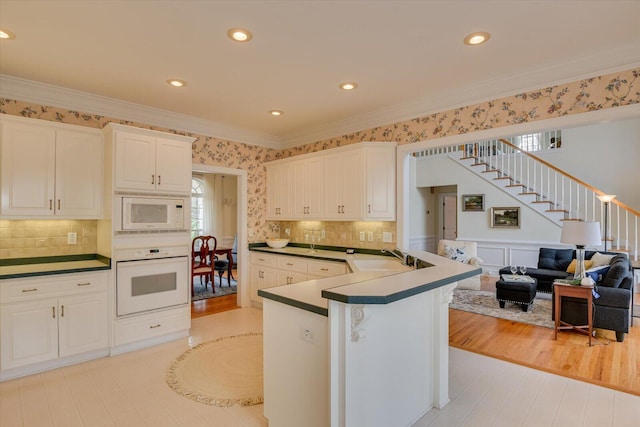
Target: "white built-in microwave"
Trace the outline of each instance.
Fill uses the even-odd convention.
[[[121,230],[133,231],[138,230],[184,230],[188,229],[186,222],[186,215],[185,211],[189,208],[188,200],[180,198],[138,197],[121,197]]]

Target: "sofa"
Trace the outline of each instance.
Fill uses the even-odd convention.
[[[585,251],[585,267],[587,275],[593,278],[596,283],[593,302],[594,308],[593,327],[615,331],[617,341],[622,342],[631,324],[631,309],[633,302],[633,273],[629,259],[625,253]],[[542,292],[552,293],[553,281],[559,279],[573,279],[573,274],[566,271],[576,256],[576,251],[572,249],[563,249],[541,248],[539,252],[538,268],[527,268],[527,274],[537,279],[537,291]],[[577,298],[563,298],[562,306],[561,319],[569,324],[587,324],[586,300]],[[500,274],[510,274],[509,266],[500,270]],[[598,265],[590,268],[590,262]],[[555,306],[551,312],[555,313]]]
[[[481,267],[483,260],[477,256],[477,242],[466,241],[450,240],[443,239],[438,242],[437,255],[478,267]],[[480,276],[476,276],[458,281],[457,288],[462,289],[480,290],[481,286],[481,281]]]

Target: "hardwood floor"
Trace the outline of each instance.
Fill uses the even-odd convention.
[[[640,318],[634,318],[634,325],[622,344],[617,342],[613,331],[597,330],[597,339],[592,347],[588,347],[588,337],[573,331],[559,331],[558,340],[554,342],[552,329],[450,309],[449,340],[450,346],[556,374],[584,381],[640,396]]]
[[[197,301],[191,302],[191,315],[192,319],[239,308],[237,304],[237,294],[232,294],[230,295],[226,295],[214,298],[205,299]],[[233,269],[233,276],[237,281],[238,275],[237,270]],[[226,276],[223,276],[223,280],[226,280]]]
[[[592,347],[588,347],[588,339],[585,335],[570,331],[562,331],[558,333],[558,340],[554,342],[552,329],[450,309],[449,340],[451,346],[457,348],[571,378],[640,396],[640,318],[634,318],[634,325],[622,344],[615,341],[615,333],[611,331],[597,330],[597,339]],[[192,319],[238,308],[236,294],[192,302]],[[495,279],[485,275],[483,279],[483,290],[495,289]]]

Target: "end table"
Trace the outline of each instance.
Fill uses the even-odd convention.
[[[592,346],[593,326],[593,286],[574,285],[560,282],[553,282],[553,288],[555,303],[555,310],[554,315],[555,319],[554,340],[557,340],[557,336],[558,330],[571,329],[575,330],[579,332],[588,334],[589,338],[589,346]],[[561,305],[562,297],[566,297],[583,298],[587,300],[587,312],[588,325],[574,325],[561,321],[560,317],[561,313]]]

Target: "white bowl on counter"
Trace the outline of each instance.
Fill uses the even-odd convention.
[[[279,239],[267,239],[266,242],[269,247],[276,249],[284,248],[289,242],[289,239],[283,239],[277,238]]]

